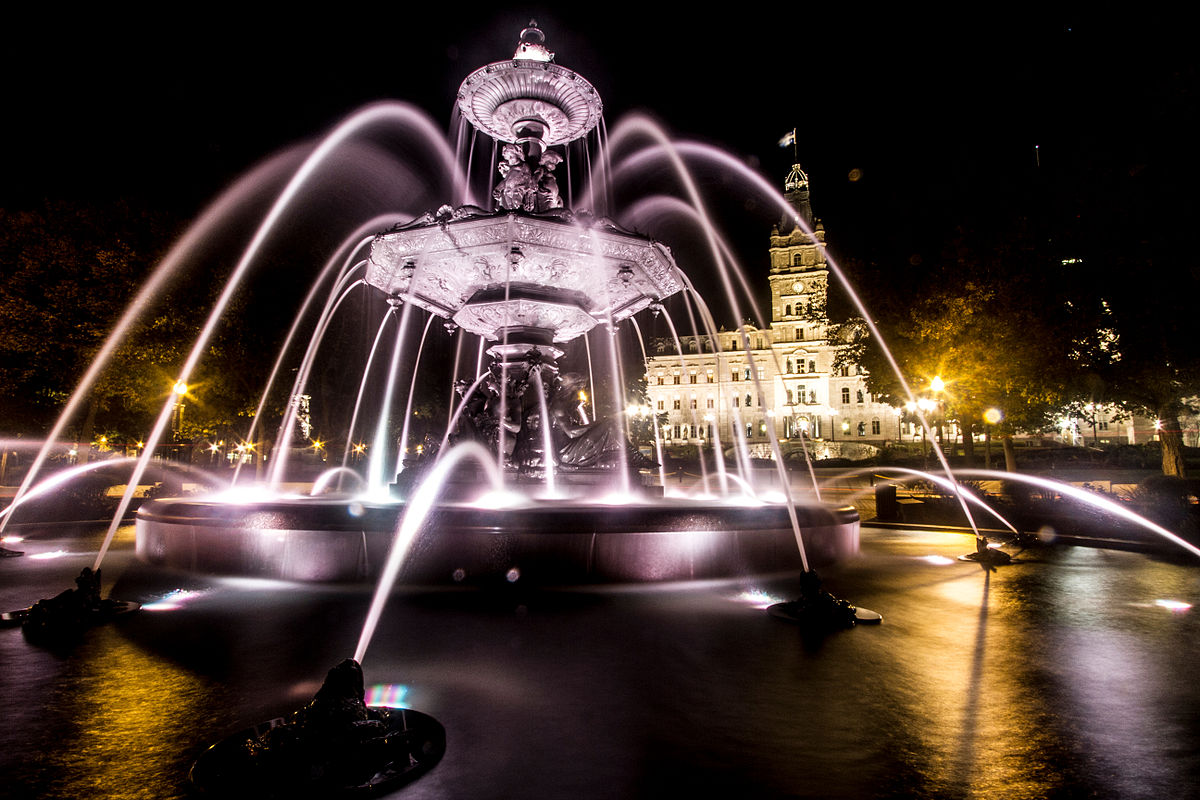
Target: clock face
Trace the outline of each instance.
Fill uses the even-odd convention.
[[[803,293],[805,290],[805,285],[803,281],[796,281],[792,286],[793,291],[797,293]]]

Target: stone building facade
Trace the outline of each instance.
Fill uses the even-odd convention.
[[[785,180],[785,194],[795,214],[781,220],[769,237],[770,322],[764,330],[747,323],[734,330],[680,337],[682,354],[671,340],[657,340],[645,367],[652,413],[666,416],[662,431],[665,445],[710,445],[715,440],[725,450],[743,440],[756,455],[769,455],[769,425],[786,451],[798,449],[803,436],[816,458],[861,458],[901,433],[900,413],[894,407],[874,400],[866,388],[864,375],[856,367],[833,367],[839,343],[831,339],[837,327],[826,315],[830,274],[826,262],[824,226],[812,216],[807,176],[797,164]],[[795,221],[802,218],[814,234],[810,237]]]

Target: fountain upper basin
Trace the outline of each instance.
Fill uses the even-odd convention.
[[[736,504],[730,500],[658,499],[621,505],[558,499],[551,501],[525,501],[501,508],[484,508],[481,504],[445,503],[435,506],[408,556],[400,578],[407,585],[507,582],[542,585],[651,582],[732,578],[801,571],[802,563],[786,506],[778,503]],[[234,503],[217,499],[160,499],[145,503],[138,512],[136,550],[140,559],[152,565],[211,574],[316,582],[375,581],[386,560],[404,504],[320,497]],[[807,503],[796,508],[810,567],[820,568],[858,553],[859,515],[852,507]]]

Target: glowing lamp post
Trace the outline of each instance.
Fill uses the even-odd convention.
[[[984,411],[983,418],[985,425],[985,468],[991,469],[990,456],[991,427],[999,423],[1003,418],[1003,414],[998,408],[990,407]]]
[[[188,391],[188,386],[181,379],[174,384],[172,390],[177,398],[175,405],[175,414],[173,418],[173,432],[177,440],[181,434],[184,405],[183,400],[186,396]]]
[[[944,451],[943,420],[944,416],[944,409],[942,396],[945,389],[945,383],[941,376],[936,376],[931,380],[930,388],[935,396],[934,404],[938,411],[937,420],[937,436],[939,448]]]

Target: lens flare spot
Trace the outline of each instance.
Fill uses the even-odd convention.
[[[46,560],[60,558],[69,555],[68,551],[60,550],[56,550],[30,555],[29,558],[35,560]]]
[[[1186,612],[1192,608],[1192,604],[1180,601],[1165,599],[1159,599],[1155,601],[1155,605],[1177,613]]]
[[[755,588],[742,591],[732,599],[736,602],[757,609],[765,609],[780,602],[784,602],[784,598],[775,596],[764,590]]]
[[[142,610],[157,611],[175,610],[183,607],[192,601],[208,593],[204,591],[199,591],[176,589],[155,600],[142,604]]]
[[[512,567],[507,571],[506,576],[506,580],[511,583],[517,582],[520,578],[520,571],[517,567]]]
[[[407,699],[409,688],[402,684],[377,684],[368,688],[365,694],[366,705],[371,707],[408,708]]]

